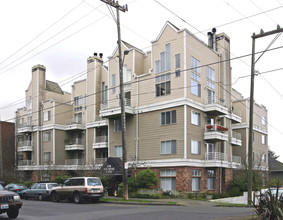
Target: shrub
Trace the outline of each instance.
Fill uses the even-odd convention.
[[[157,186],[158,182],[158,179],[156,173],[149,168],[148,168],[144,170],[139,172],[136,176],[136,186],[139,188],[149,188],[155,186]]]
[[[66,175],[62,176],[57,176],[54,178],[54,182],[60,184],[64,184],[65,180],[72,177],[73,176],[69,176]]]

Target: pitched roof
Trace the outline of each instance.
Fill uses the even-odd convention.
[[[270,157],[268,159],[269,171],[283,171],[283,165],[278,161],[277,160]]]
[[[50,81],[46,80],[46,90],[60,94],[63,94],[63,92],[61,88],[58,84],[59,83],[57,83]]]

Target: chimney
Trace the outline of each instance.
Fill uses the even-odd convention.
[[[97,56],[97,53],[94,53],[94,56]]]
[[[214,50],[216,51],[216,28],[214,28],[212,29],[213,35],[213,45],[212,45]]]
[[[103,56],[103,53],[99,53],[99,56],[102,60]]]
[[[213,46],[213,33],[209,32],[207,33],[208,37],[208,45],[211,49]]]

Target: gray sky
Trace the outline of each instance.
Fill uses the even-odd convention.
[[[32,66],[39,64],[46,66],[47,71],[46,79],[60,83],[65,91],[70,91],[73,82],[86,77],[85,73],[87,66],[86,59],[95,52],[104,54],[104,61],[113,53],[117,40],[117,32],[115,24],[109,10],[104,3],[99,0],[47,0],[0,0],[0,9],[1,32],[0,39],[0,116],[1,120],[8,120],[13,119],[16,109],[24,106],[25,91],[30,83]],[[120,0],[120,5],[128,4],[129,12],[121,13],[122,39],[131,44],[145,51],[151,50],[151,41],[155,40],[167,20],[181,29],[186,28],[207,43],[207,32],[216,27],[218,33],[225,32],[231,39],[231,58],[237,57],[251,53],[251,35],[260,33],[260,28],[266,32],[275,29],[278,23],[283,27],[283,0],[200,0],[196,1],[184,0]],[[266,106],[268,110],[269,136],[268,142],[272,150],[281,155],[280,160],[283,161],[283,148],[280,141],[283,137],[283,118],[279,117],[283,107],[283,86],[281,85],[283,70],[268,72],[283,67],[281,60],[283,56],[283,49],[279,48],[265,53],[256,64],[256,70],[263,73],[255,77],[255,101]],[[236,59],[231,62],[233,78],[233,87],[242,93],[245,97],[249,97],[250,79],[250,70],[251,56],[240,59]],[[256,51],[262,51],[271,43],[275,35],[256,40]],[[281,35],[270,48],[274,48],[283,46],[283,38]]]

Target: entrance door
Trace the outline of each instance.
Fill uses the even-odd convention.
[[[207,104],[211,104],[215,103],[215,92],[209,89],[207,89]]]
[[[216,158],[215,151],[215,144],[210,143],[208,144],[207,145],[207,159],[210,160],[215,160],[216,159],[215,156]]]

